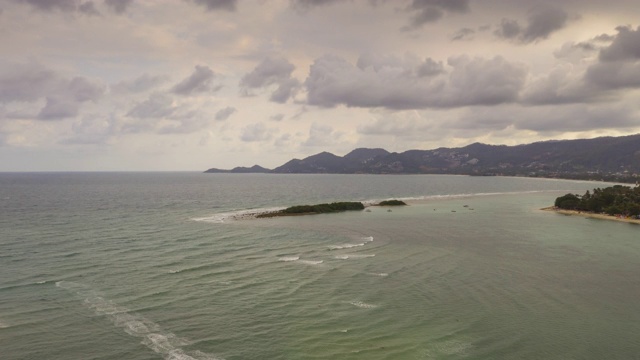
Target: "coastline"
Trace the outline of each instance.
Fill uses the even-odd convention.
[[[552,206],[539,209],[545,211],[549,211],[565,215],[572,216],[581,216],[587,218],[592,218],[606,220],[611,220],[621,222],[631,223],[636,224],[640,224],[640,219],[621,218],[614,216],[604,214],[600,214],[581,211],[560,209]]]

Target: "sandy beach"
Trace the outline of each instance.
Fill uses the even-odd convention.
[[[604,214],[591,213],[582,211],[566,210],[553,207],[547,207],[540,210],[546,211],[550,211],[565,215],[578,216],[589,218],[593,218],[606,220],[610,220],[629,223],[640,224],[640,219],[620,218],[621,217],[612,216]]]

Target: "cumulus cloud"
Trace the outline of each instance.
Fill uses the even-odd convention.
[[[420,76],[415,70],[392,59],[375,65],[365,66],[359,61],[357,67],[341,58],[333,56],[325,56],[316,60],[311,67],[310,73],[305,83],[308,94],[308,102],[313,105],[328,107],[339,105],[358,107],[378,107],[395,109],[443,108],[476,105],[493,105],[515,101],[524,84],[528,71],[524,65],[509,62],[499,56],[491,59],[473,58],[467,56],[453,57],[448,60],[448,70],[434,76]]]
[[[240,86],[243,90],[245,94],[249,94],[249,90],[256,89],[267,88],[276,86],[275,90],[273,90],[270,96],[271,101],[279,103],[285,103],[296,94],[299,89],[300,85],[299,81],[291,76],[295,66],[287,60],[283,58],[277,58],[267,57],[260,62],[253,71],[245,75],[240,82]]]
[[[412,14],[409,25],[404,28],[404,30],[413,30],[419,28],[428,23],[434,22],[442,18],[447,13],[465,13],[469,11],[469,0],[413,0],[411,4],[407,7],[407,11],[411,12]]]
[[[313,123],[310,128],[308,138],[301,144],[304,146],[314,147],[321,146],[325,146],[332,145],[336,141],[339,136],[338,134],[335,134],[333,129],[331,126],[323,124]]]
[[[92,114],[90,115],[83,116],[72,123],[72,135],[61,140],[60,143],[68,145],[104,144],[116,133],[116,125],[117,121],[113,115],[109,116],[103,116],[99,114]]]
[[[274,129],[268,128],[265,124],[260,122],[260,123],[249,124],[243,128],[240,137],[241,140],[245,142],[256,142],[268,140],[272,138],[274,133]]]
[[[126,12],[127,8],[133,3],[133,0],[105,0],[104,3],[114,12],[118,14],[122,14]]]
[[[576,43],[576,42],[571,41],[563,44],[560,49],[553,52],[553,55],[558,59],[563,59],[575,63],[582,61],[582,60],[593,56],[593,55],[598,49],[596,45],[589,41]]]
[[[439,112],[437,117],[434,117],[431,112],[411,110],[405,111],[388,111],[384,110],[377,111],[372,114],[375,120],[361,124],[357,128],[358,133],[371,139],[372,137],[385,138],[399,138],[404,144],[408,141],[431,141],[440,139],[448,135],[452,130],[448,128],[454,123],[455,118],[448,116],[444,116]]]
[[[194,95],[201,93],[210,92],[218,90],[220,88],[214,88],[213,80],[215,79],[215,73],[208,66],[196,65],[195,70],[190,76],[173,86],[171,92],[176,94],[185,96]]]
[[[594,88],[585,83],[584,78],[585,69],[568,63],[564,63],[558,65],[553,69],[547,73],[530,80],[522,94],[521,99],[523,103],[533,105],[567,104],[586,101],[598,97],[598,92]]]
[[[503,19],[494,33],[497,36],[504,39],[516,41],[522,43],[529,43],[546,39],[554,32],[559,30],[565,27],[568,20],[568,14],[561,8],[550,6],[538,7],[531,11],[528,17],[526,26],[521,26],[517,20],[507,19]]]
[[[233,107],[226,107],[216,112],[215,116],[215,120],[219,121],[223,121],[228,119],[231,115],[237,111],[237,109]]]
[[[237,0],[190,0],[194,3],[205,7],[207,11],[223,10],[230,11],[235,11],[237,4]]]

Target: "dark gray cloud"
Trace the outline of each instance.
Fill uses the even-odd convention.
[[[75,100],[79,102],[92,101],[97,101],[103,94],[105,89],[102,85],[88,80],[82,77],[74,77],[67,85],[66,93],[70,96]]]
[[[640,26],[635,30],[630,27],[617,27],[618,33],[608,47],[601,48],[597,63],[589,67],[586,74],[586,79],[590,84],[595,85],[604,90],[615,90],[625,88],[640,88]]]
[[[57,11],[71,13],[77,12],[86,15],[95,16],[100,14],[94,1],[70,0],[11,0],[12,2],[27,4],[33,7],[34,9],[45,12],[52,12]],[[133,0],[103,0],[104,5],[117,14],[123,14],[133,2]]]
[[[187,96],[201,93],[217,91],[219,88],[213,88],[213,81],[215,77],[215,73],[207,66],[196,65],[195,70],[190,76],[172,87],[171,92],[177,94]]]
[[[215,120],[219,121],[223,121],[228,119],[231,115],[237,111],[238,110],[234,107],[226,107],[216,112],[215,116]]]
[[[465,13],[469,11],[469,0],[413,0],[406,10],[412,13],[409,25],[403,29],[407,30],[411,30],[419,28],[428,23],[434,22],[442,18],[447,13]]]
[[[31,6],[36,9],[47,12],[55,11],[72,12],[76,11],[77,7],[77,0],[14,0],[14,2],[27,4]]]
[[[640,26],[635,30],[629,26],[615,28],[618,32],[617,36],[614,37],[610,45],[602,50],[599,55],[599,59],[603,62],[624,61],[636,61],[640,60]]]
[[[296,67],[287,60],[283,58],[277,58],[267,57],[260,62],[253,71],[243,76],[240,82],[240,86],[243,90],[245,94],[249,94],[249,90],[278,86],[270,95],[270,101],[280,103],[285,103],[289,98],[294,97],[300,86],[299,81],[291,76]]]
[[[640,88],[640,62],[605,62],[592,65],[587,71],[586,78],[589,83],[599,86],[603,90],[609,89],[614,90],[625,88]]]
[[[565,27],[569,17],[566,11],[560,8],[552,6],[543,6],[533,9],[529,14],[526,26],[521,26],[518,21],[510,19],[503,19],[494,33],[498,37],[509,40],[513,40],[522,43],[530,43],[548,38],[552,33]]]
[[[268,118],[273,121],[277,121],[278,122],[283,120],[285,116],[284,114],[280,113],[273,115],[272,116]]]
[[[17,101],[23,101],[32,102],[44,97],[53,92],[60,87],[60,77],[53,71],[37,64],[15,64],[4,66],[0,71],[0,103],[5,103]]]
[[[292,3],[295,8],[308,8],[327,5],[340,2],[342,2],[345,0],[293,0]]]
[[[308,102],[313,105],[328,107],[339,105],[362,107],[399,109],[442,108],[477,105],[494,105],[516,101],[528,73],[524,65],[510,63],[500,56],[492,59],[474,58],[464,56],[449,58],[447,71],[435,76],[418,76],[412,68],[390,61],[386,67],[381,64],[377,66],[357,67],[341,58],[333,56],[325,56],[315,60],[305,84],[308,94]]]
[[[126,12],[127,8],[133,3],[133,0],[105,0],[104,2],[106,6],[107,6],[114,12],[118,14],[122,14]]]
[[[99,16],[100,12],[96,9],[95,5],[92,1],[88,1],[83,3],[78,6],[78,11],[86,15],[95,16]]]
[[[417,76],[421,77],[425,77],[433,76],[441,74],[445,72],[443,62],[437,62],[430,58],[427,58],[425,61],[417,66],[416,71]]]
[[[476,32],[475,30],[468,28],[462,28],[452,35],[451,39],[452,41],[465,40],[471,39]]]
[[[190,0],[199,5],[203,6],[209,11],[222,10],[231,11],[235,11],[237,4],[237,0]]]
[[[498,25],[498,29],[494,33],[495,35],[502,38],[512,40],[510,39],[515,39],[522,35],[523,29],[520,25],[516,20],[506,19],[502,19],[501,23]]]
[[[100,15],[100,13],[96,7],[95,3],[91,0],[87,1],[73,0],[12,0],[13,2],[26,4],[39,11],[51,13],[57,11],[69,13],[79,13],[84,15],[95,16]]]
[[[159,86],[164,83],[168,80],[166,76],[155,76],[144,74],[132,80],[121,81],[115,84],[111,87],[112,91],[120,93],[138,93],[150,90]]]
[[[57,97],[53,96],[46,98],[46,103],[37,116],[38,119],[43,120],[57,120],[71,117],[75,117],[78,113],[79,107],[79,103],[70,99],[66,99],[62,97]]]
[[[142,119],[147,119],[152,118],[156,119],[169,117],[175,113],[177,109],[174,105],[171,97],[167,95],[159,93],[155,93],[150,95],[148,99],[136,104],[128,111],[127,116]]]
[[[44,99],[45,105],[35,118],[46,120],[60,119],[75,116],[82,103],[89,101],[97,102],[103,95],[105,90],[102,84],[89,80],[83,77],[66,78],[49,69],[36,64],[19,64],[5,67],[0,75],[0,103],[33,102]]]

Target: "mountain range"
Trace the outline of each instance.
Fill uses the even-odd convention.
[[[545,141],[513,146],[474,143],[460,148],[440,148],[429,150],[410,150],[400,153],[392,152],[379,148],[358,148],[341,157],[328,152],[322,152],[303,159],[293,159],[274,169],[269,169],[256,165],[250,168],[238,167],[230,170],[210,169],[206,173],[285,173],[300,174],[304,173],[359,174],[446,174],[528,176],[568,178],[583,178],[602,180],[632,180],[640,175],[640,134],[620,137],[602,137],[591,139]]]

